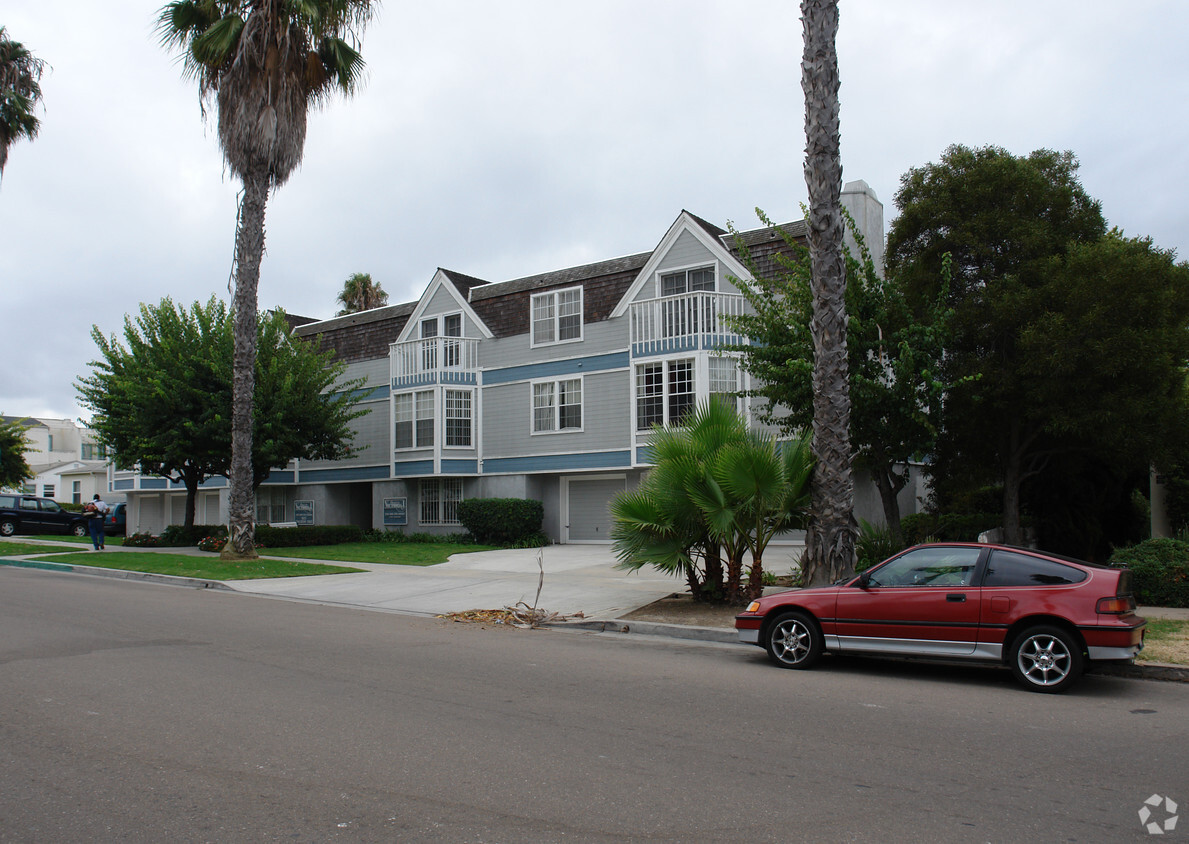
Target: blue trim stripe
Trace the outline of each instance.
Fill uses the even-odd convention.
[[[113,490],[118,491],[133,490],[135,487],[135,481],[131,479],[127,479],[125,480],[116,480],[113,484]]]
[[[274,471],[270,472],[269,477],[264,480],[262,484],[272,484],[295,483],[295,472],[291,471]]]
[[[413,475],[426,475],[434,473],[434,461],[431,459],[427,460],[396,462],[393,465],[393,476],[398,477]]]
[[[348,395],[349,399],[355,403],[359,403],[369,401],[376,401],[385,399],[389,396],[390,390],[388,385],[352,390]]]
[[[441,459],[441,474],[476,474],[478,471],[478,462],[474,459]]]
[[[638,446],[636,454],[636,462],[640,464],[652,464],[652,451],[650,446]]]
[[[580,358],[519,365],[500,369],[485,370],[483,378],[485,386],[517,381],[577,374],[624,368],[630,364],[630,354],[625,351]]]
[[[145,490],[163,490],[168,488],[169,480],[162,478],[141,478],[140,483],[140,489]]]
[[[388,466],[378,466],[301,470],[301,483],[318,482],[362,480],[386,479],[390,476]]]
[[[489,458],[484,460],[484,473],[550,471],[603,468],[622,468],[631,466],[631,451],[609,451],[605,452],[529,456],[510,458]]]
[[[228,479],[222,476],[215,476],[209,478],[199,485],[203,489],[220,488],[227,487],[229,483]]]

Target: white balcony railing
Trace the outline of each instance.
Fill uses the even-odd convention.
[[[478,369],[478,339],[440,336],[432,338],[405,341],[391,344],[390,349],[391,374],[394,386],[418,383],[473,383]]]
[[[724,344],[742,342],[743,338],[723,317],[744,314],[744,301],[743,295],[706,292],[695,292],[632,303],[630,311],[632,349],[634,355],[643,355],[703,348],[714,348]]]

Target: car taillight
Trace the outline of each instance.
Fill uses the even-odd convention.
[[[1097,603],[1096,609],[1098,613],[1109,614],[1121,614],[1129,612],[1135,609],[1136,604],[1133,596],[1128,595],[1126,596],[1117,596],[1099,599]]]

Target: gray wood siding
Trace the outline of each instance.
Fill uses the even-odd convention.
[[[584,324],[584,339],[580,342],[574,342],[530,347],[530,334],[516,335],[505,338],[482,341],[479,351],[479,366],[485,370],[556,360],[605,354],[609,352],[627,350],[630,343],[630,320],[626,317]]]
[[[587,374],[583,378],[583,430],[579,432],[564,432],[532,435],[532,397],[531,382],[525,381],[484,388],[483,455],[485,459],[537,455],[627,449],[631,441],[628,370]]]

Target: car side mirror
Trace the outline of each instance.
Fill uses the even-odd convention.
[[[871,579],[870,572],[864,571],[859,575],[858,586],[863,589],[867,589],[870,587]]]

